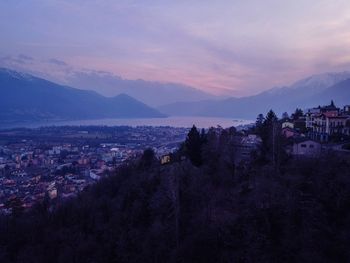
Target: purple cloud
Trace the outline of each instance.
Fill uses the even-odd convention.
[[[227,0],[211,1],[207,0],[199,1],[148,1],[111,1],[62,0],[58,1],[29,0],[25,1],[0,1],[0,8],[2,40],[0,44],[0,57],[9,54],[28,54],[32,57],[49,60],[45,62],[46,67],[57,73],[56,79],[65,79],[70,73],[70,68],[87,68],[99,71],[111,72],[124,78],[169,82],[181,82],[217,94],[231,94],[237,96],[253,94],[273,86],[285,85],[305,76],[326,71],[349,70],[350,58],[350,48],[349,18],[350,2],[345,0],[334,1],[322,0],[299,0],[291,1],[265,0],[235,1]],[[12,57],[12,63],[30,63],[25,57]]]

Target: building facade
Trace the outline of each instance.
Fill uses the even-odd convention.
[[[295,156],[299,156],[316,157],[320,155],[321,151],[321,144],[318,142],[311,140],[307,139],[309,140],[302,140],[293,144],[292,154]]]
[[[350,136],[350,115],[348,111],[350,106],[345,106],[343,110],[336,108],[333,102],[327,106],[310,109],[306,114],[306,127],[308,131],[309,137],[315,140],[327,142],[331,137],[338,136]]]

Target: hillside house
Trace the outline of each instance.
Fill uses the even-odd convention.
[[[287,127],[293,129],[294,129],[294,123],[293,123],[289,121],[286,121],[282,123],[282,129],[287,128]]]
[[[308,139],[302,139],[294,142],[292,150],[292,155],[297,156],[316,157],[320,155],[321,151],[321,144],[318,142]]]
[[[295,137],[300,136],[300,133],[294,129],[289,127],[286,127],[282,128],[282,135],[287,138],[291,138]]]
[[[246,136],[242,136],[239,141],[238,145],[236,145],[237,151],[236,161],[240,161],[250,159],[252,152],[259,150],[259,146],[261,145],[262,141],[262,140],[259,136],[252,134],[250,134]]]

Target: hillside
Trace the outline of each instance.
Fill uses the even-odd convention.
[[[219,134],[215,132],[208,134],[202,150],[203,165],[195,166],[188,160],[161,166],[148,151],[141,159],[118,169],[115,175],[109,177],[86,189],[76,198],[58,204],[53,210],[48,200],[35,207],[31,212],[22,214],[19,209],[13,217],[0,217],[0,262],[56,263],[103,262],[257,262],[348,262],[350,258],[348,246],[350,235],[349,219],[350,165],[333,154],[314,160],[290,160],[281,162],[277,168],[268,163],[263,163],[257,159],[246,165],[233,166],[234,155],[228,153],[234,151],[228,130]]]
[[[5,121],[21,121],[54,120],[86,119],[105,118],[138,118],[165,117],[160,112],[127,95],[123,94],[110,98],[105,97],[94,92],[81,90],[59,85],[30,75],[17,72],[6,69],[0,69],[0,90],[1,94],[0,101],[0,120]]]

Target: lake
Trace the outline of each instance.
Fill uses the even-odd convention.
[[[183,127],[191,127],[194,125],[199,128],[204,128],[215,127],[219,125],[224,128],[235,126],[246,125],[255,122],[251,120],[247,120],[228,118],[200,117],[178,117],[156,118],[125,119],[103,119],[85,120],[63,121],[52,122],[48,121],[47,122],[29,123],[17,123],[9,124],[4,126],[0,124],[0,128],[9,128],[22,127],[35,128],[43,126],[63,126],[67,125],[72,126],[86,126],[90,125],[103,126],[133,126],[131,127],[140,126],[160,126]]]

